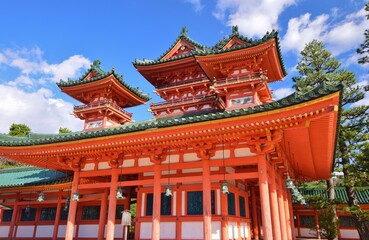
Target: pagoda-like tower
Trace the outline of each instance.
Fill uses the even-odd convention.
[[[272,101],[272,96],[268,86],[269,82],[281,80],[286,74],[281,60],[277,32],[268,33],[260,40],[249,39],[239,34],[237,27],[233,27],[232,34],[220,41],[214,47],[206,47],[196,42],[188,37],[186,28],[183,28],[179,36],[171,47],[156,60],[136,60],[133,65],[149,82],[155,86],[155,92],[166,101],[151,104],[150,111],[158,118],[180,115],[186,115],[201,112],[210,112],[243,108],[267,103]]]
[[[113,67],[110,72],[105,72],[100,66],[100,61],[95,60],[88,71],[80,79],[75,81],[69,80],[67,82],[62,80],[57,84],[63,92],[84,104],[82,105],[74,107],[74,115],[80,119],[85,121],[84,130],[93,130],[120,125],[128,122],[132,122],[132,114],[122,108],[136,106],[145,103],[150,99],[148,95],[144,94],[137,88],[133,88],[123,81],[123,76],[116,73]]]

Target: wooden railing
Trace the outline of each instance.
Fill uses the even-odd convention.
[[[90,109],[95,108],[106,107],[110,107],[117,110],[130,117],[132,117],[132,113],[130,113],[125,110],[118,105],[114,102],[110,101],[105,101],[101,102],[93,102],[88,104],[76,106],[74,106],[74,111],[78,111]]]
[[[267,78],[266,73],[264,72],[258,72],[254,73],[249,73],[241,75],[239,75],[235,77],[230,77],[218,79],[216,79],[213,81],[215,86],[232,84],[236,83],[252,81],[259,80],[266,80]]]
[[[178,99],[170,100],[162,102],[156,103],[151,103],[150,106],[152,108],[157,108],[165,106],[172,106],[182,104],[187,104],[192,103],[206,101],[213,100],[217,99],[215,95],[202,95],[200,96],[196,96]]]

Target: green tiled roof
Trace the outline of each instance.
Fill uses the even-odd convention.
[[[369,204],[369,187],[356,187],[356,194],[359,204]],[[303,196],[317,196],[328,197],[327,190],[325,189],[302,189],[304,190],[300,190]],[[348,199],[346,191],[344,187],[336,187],[335,190],[335,197],[338,201],[343,203],[347,203]]]
[[[64,182],[68,182],[72,179],[65,178],[65,174],[61,172],[45,169],[33,167],[18,167],[20,168],[2,169],[0,171],[0,188],[11,187],[30,186],[50,184],[60,183]]]
[[[183,125],[192,123],[208,121],[229,118],[240,116],[248,115],[280,109],[322,97],[332,93],[337,92],[342,90],[342,85],[332,86],[327,86],[323,84],[322,85],[307,93],[300,95],[294,93],[280,100],[252,107],[223,111],[204,113],[200,113],[197,115],[188,115],[149,120],[132,123],[127,123],[121,126],[92,131],[67,133],[63,134],[57,134],[43,135],[40,138],[38,134],[31,133],[28,137],[23,138],[15,137],[11,137],[7,135],[0,135],[0,146],[24,146],[46,144],[51,143],[64,142],[90,138],[107,136],[119,134],[123,134],[155,128],[160,128]]]
[[[238,27],[234,26],[232,29],[232,34],[224,38],[217,43],[212,47],[207,47],[196,42],[191,39],[187,36],[187,29],[181,31],[181,33],[174,43],[171,46],[168,50],[155,60],[141,60],[137,59],[132,63],[137,66],[144,65],[152,65],[172,61],[189,57],[198,56],[203,56],[222,53],[229,52],[236,50],[248,48],[262,44],[271,40],[275,39],[277,44],[276,45],[279,59],[284,75],[287,75],[281,53],[279,41],[278,32],[274,30],[270,33],[268,32],[260,39],[255,40],[245,37],[238,32]],[[187,54],[182,55],[167,59],[162,59],[174,46],[181,38],[182,38],[188,41],[196,47],[194,50]],[[247,43],[240,45],[225,49],[221,49],[235,36]]]
[[[67,81],[61,80],[56,84],[60,87],[67,87],[79,85],[88,83],[98,81],[112,75],[127,89],[139,97],[148,101],[149,100],[151,99],[149,95],[144,93],[137,87],[135,88],[126,83],[123,79],[123,75],[120,75],[116,73],[114,68],[113,67],[111,71],[105,72],[100,66],[100,62],[99,60],[95,60],[88,71],[84,74],[78,80],[74,80],[68,79]],[[89,79],[85,79],[85,77],[91,72],[93,72],[97,74],[97,76]]]

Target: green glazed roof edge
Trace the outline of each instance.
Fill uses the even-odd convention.
[[[359,204],[369,204],[369,186],[364,186],[366,187],[355,187],[357,199],[358,199]],[[328,197],[327,189],[319,188],[315,188],[317,189],[299,189],[302,195],[307,196],[315,196],[319,195],[320,196],[324,196]],[[335,199],[342,202],[343,203],[347,203],[347,199],[348,199],[345,187],[335,187]]]
[[[94,71],[91,69],[90,70],[77,80],[73,80],[69,79],[66,81],[60,80],[60,82],[56,83],[58,87],[68,87],[86,84],[89,83],[98,81],[103,79],[111,75],[112,75],[117,79],[119,83],[127,89],[138,97],[147,101],[151,99],[149,95],[142,92],[138,87],[136,88],[133,87],[128,84],[123,80],[123,76],[116,73],[114,69],[108,72],[104,72],[97,77],[86,80],[84,80],[85,77],[92,71]],[[93,65],[90,67],[93,68]]]
[[[204,56],[214,54],[219,54],[252,47],[265,43],[275,38],[278,56],[284,76],[288,75],[287,74],[282,57],[278,32],[273,29],[270,33],[268,32],[260,39],[256,40],[250,39],[241,35],[237,32],[232,33],[229,37],[221,40],[212,47],[210,48],[205,46],[201,49],[197,49],[187,54],[186,54],[168,59],[160,59],[171,50],[181,37],[181,34],[168,50],[158,58],[155,60],[144,60],[144,61],[137,59],[133,62],[133,65],[138,66],[146,66],[159,64],[167,62],[171,62],[177,60],[195,56]],[[246,44],[240,45],[231,48],[225,49],[221,48],[235,36],[246,42]],[[223,41],[226,43],[221,43]]]
[[[342,91],[342,85],[332,86],[325,86],[324,84],[303,95],[298,95],[294,93],[284,98],[277,101],[257,106],[239,109],[225,111],[221,111],[204,114],[176,117],[171,117],[160,119],[154,119],[142,121],[135,123],[129,123],[117,127],[85,132],[83,131],[70,133],[50,135],[49,137],[37,138],[37,134],[34,134],[27,138],[16,138],[13,140],[9,140],[9,135],[5,140],[0,138],[0,146],[25,146],[46,144],[79,140],[84,139],[107,136],[135,132],[153,128],[161,128],[214,120],[254,114],[284,108],[319,98],[335,92]]]

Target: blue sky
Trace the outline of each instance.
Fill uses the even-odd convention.
[[[168,49],[177,37],[182,27],[187,26],[189,37],[202,44],[210,46],[231,33],[231,26],[238,25],[240,33],[248,37],[259,38],[272,29],[278,29],[283,58],[288,74],[283,81],[270,85],[276,99],[283,97],[292,92],[291,78],[297,74],[295,68],[299,58],[299,53],[309,41],[316,39],[324,42],[326,47],[341,61],[344,67],[354,72],[359,83],[367,84],[369,67],[365,65],[358,65],[356,50],[364,40],[363,34],[365,29],[369,29],[369,22],[365,17],[364,5],[367,1],[359,0],[194,0],[162,0],[158,1],[140,0],[131,1],[113,0],[108,1],[84,0],[77,1],[67,0],[62,1],[42,0],[33,1],[5,0],[1,2],[0,27],[0,133],[7,133],[12,123],[24,123],[31,127],[33,132],[48,133],[56,133],[60,127],[67,127],[75,132],[83,129],[83,122],[72,115],[73,105],[80,105],[68,96],[60,92],[55,83],[62,79],[78,79],[95,59],[99,59],[103,68],[107,71],[114,67],[119,74],[123,74],[126,82],[134,87],[138,87],[151,96],[154,102],[162,101],[152,92],[153,88],[133,67],[132,62],[137,58],[155,59]],[[147,105],[127,110],[134,113],[133,118],[137,121],[152,118]],[[362,104],[369,102],[369,96]]]

